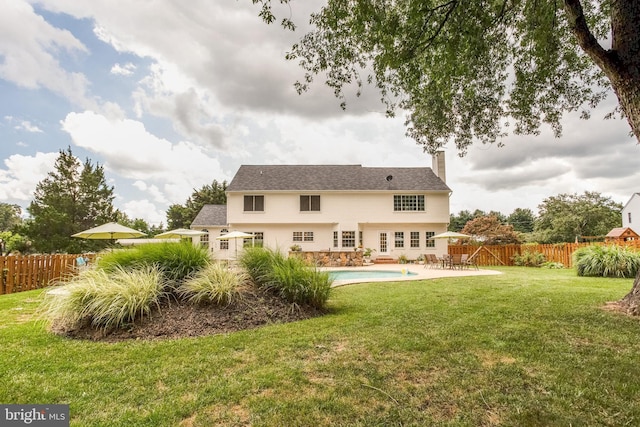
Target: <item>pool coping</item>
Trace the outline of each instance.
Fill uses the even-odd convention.
[[[368,266],[356,267],[322,267],[321,271],[336,271],[341,270],[364,271],[379,271],[383,270],[390,271],[406,271],[417,274],[411,276],[405,275],[397,277],[377,278],[358,278],[342,280],[334,280],[332,287],[361,283],[382,282],[410,281],[436,279],[437,278],[494,275],[502,274],[501,272],[493,270],[473,269],[454,269],[426,268],[420,264],[373,264]]]

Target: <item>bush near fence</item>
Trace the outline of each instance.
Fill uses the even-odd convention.
[[[91,263],[95,258],[95,254],[77,255],[79,254],[56,254],[52,255],[22,255],[0,256],[0,295],[25,291],[42,288],[48,286],[53,282],[63,277],[77,273],[76,259],[80,256],[85,256]]]
[[[513,257],[528,251],[532,253],[537,252],[543,254],[547,262],[555,262],[562,263],[565,267],[570,268],[573,266],[572,253],[580,248],[595,245],[615,245],[622,246],[640,251],[640,241],[629,241],[627,242],[569,243],[547,244],[531,245],[533,244],[519,245],[484,245],[480,246],[472,245],[449,245],[448,250],[448,254],[467,254],[471,255],[475,254],[474,258],[478,266],[514,266]]]

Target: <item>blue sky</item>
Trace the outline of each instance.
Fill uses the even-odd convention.
[[[365,166],[431,166],[431,159],[404,134],[403,117],[388,120],[373,88],[359,98],[349,97],[347,112],[341,110],[330,89],[317,83],[309,93],[298,96],[292,84],[303,75],[298,66],[283,59],[288,49],[304,32],[304,23],[315,2],[294,2],[287,12],[301,27],[294,33],[263,24],[250,0],[214,2],[204,0],[140,2],[113,0],[45,0],[41,1],[1,0],[3,12],[0,16],[0,142],[0,201],[28,207],[35,185],[51,171],[59,151],[70,146],[75,156],[103,164],[109,183],[115,187],[115,205],[133,218],[140,217],[155,225],[165,221],[165,212],[171,203],[184,203],[193,190],[213,181],[230,180],[240,164],[361,164]],[[452,188],[451,211],[482,209],[509,213],[520,207],[535,210],[544,198],[563,193],[597,191],[623,204],[640,188],[639,149],[624,120],[602,120],[616,104],[612,96],[586,122],[568,114],[563,121],[564,134],[557,140],[547,128],[538,136],[505,138],[503,147],[477,145],[462,159],[452,147],[446,149],[447,183]]]

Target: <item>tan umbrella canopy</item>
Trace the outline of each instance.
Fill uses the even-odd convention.
[[[237,239],[253,238],[256,236],[253,234],[247,233],[239,231],[233,231],[223,235],[215,238],[218,240],[236,240],[235,245],[235,250],[236,260],[237,258]]]
[[[448,231],[443,233],[442,233],[432,236],[431,239],[454,239],[467,238],[471,238],[472,236],[465,234],[457,232]]]
[[[154,238],[170,239],[192,237],[200,236],[208,234],[207,232],[196,230],[186,229],[182,228],[178,228],[173,230],[167,231],[154,236]]]
[[[144,236],[146,234],[139,231],[114,222],[110,222],[78,233],[72,235],[71,237],[88,239],[105,240],[111,240],[125,238],[136,238]]]

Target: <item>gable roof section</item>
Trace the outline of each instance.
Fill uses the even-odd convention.
[[[624,206],[622,210],[625,211],[628,206],[635,197],[640,197],[640,193],[636,192],[637,193],[633,193],[629,200],[627,202]]]
[[[640,237],[631,228],[625,227],[616,227],[618,228],[613,228],[605,237],[613,238],[626,237]]]
[[[192,222],[191,226],[201,227],[214,226],[216,225],[223,226],[227,225],[227,205],[220,205],[208,204],[204,205]]]
[[[449,187],[427,167],[419,168],[363,167],[359,165],[242,165],[227,187],[227,192],[268,191],[450,191]]]

